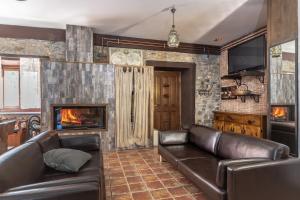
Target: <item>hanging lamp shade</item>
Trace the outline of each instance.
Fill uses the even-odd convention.
[[[170,48],[176,48],[178,47],[180,42],[179,40],[179,36],[176,30],[175,29],[174,19],[174,15],[176,11],[175,7],[174,9],[173,7],[171,10],[173,17],[173,24],[168,36],[168,43],[167,43]]]

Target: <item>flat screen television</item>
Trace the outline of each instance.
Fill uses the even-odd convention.
[[[263,35],[248,41],[237,46],[229,49],[228,52],[228,74],[238,73],[238,72],[246,70],[257,70],[264,69],[265,67],[265,58],[266,44],[265,36]]]

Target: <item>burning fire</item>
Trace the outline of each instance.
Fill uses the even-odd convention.
[[[80,115],[80,111],[76,111],[76,109],[62,109],[61,112],[61,122],[64,123],[68,123],[81,124]]]
[[[281,118],[286,116],[286,112],[285,108],[281,107],[274,107],[272,110],[272,116],[274,116],[276,118]]]

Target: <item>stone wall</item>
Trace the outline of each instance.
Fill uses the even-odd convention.
[[[60,60],[64,61],[65,59],[65,43],[63,42],[57,42],[41,40],[25,39],[2,38],[1,38],[0,39],[0,54],[11,54],[23,56],[22,55],[43,56],[47,56],[52,60]]]
[[[103,150],[111,150],[115,148],[115,102],[114,79],[114,68],[112,65],[102,64],[95,64],[56,62],[51,62],[48,60],[42,60],[41,64],[42,98],[42,127],[45,131],[50,129],[51,114],[50,107],[51,104],[108,104],[107,108],[108,110],[108,131],[100,132],[101,140]],[[80,134],[80,132],[74,132],[74,134]]]

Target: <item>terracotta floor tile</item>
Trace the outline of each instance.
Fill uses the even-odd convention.
[[[174,199],[179,200],[194,200],[193,197],[189,196],[179,196],[181,197],[177,197]]]
[[[152,198],[150,192],[138,192],[136,193],[132,193],[133,199],[136,200],[152,200]]]
[[[142,175],[146,175],[153,174],[152,170],[148,169],[142,169],[144,170],[139,170],[139,173]]]
[[[158,180],[157,176],[156,176],[152,174],[153,175],[146,175],[142,176],[142,177],[145,182],[158,181]]]
[[[116,195],[120,194],[129,193],[129,190],[128,185],[122,185],[118,186],[115,186],[111,187],[111,191],[112,195]]]
[[[180,178],[176,180],[178,181],[178,182],[184,185],[189,185],[192,183],[186,178]]]
[[[166,180],[162,180],[163,185],[168,188],[173,187],[177,187],[181,185],[177,180],[173,179],[168,179]]]
[[[151,193],[154,198],[154,199],[158,199],[169,198],[171,197],[170,193],[165,189],[158,189],[160,190],[155,190],[151,191]]]
[[[189,193],[194,194],[201,193],[201,192],[198,188],[193,185],[186,185],[188,186],[184,186],[184,187]]]
[[[188,194],[187,190],[184,189],[184,187],[178,187],[174,188],[168,188],[168,190],[172,195],[172,196],[176,197],[177,196],[182,196]]]
[[[168,173],[164,173],[162,174],[157,174],[158,178],[162,180],[168,179],[172,179],[174,177],[172,176]]]
[[[111,200],[132,200],[133,199],[131,195],[129,194],[123,194],[119,195],[115,195],[111,197]],[[110,199],[105,199],[108,200]]]
[[[127,184],[127,180],[124,178],[114,178],[110,180],[110,184],[111,186],[115,186]]]
[[[135,171],[125,171],[125,176],[130,177],[134,176],[138,176],[139,174]]]
[[[123,172],[117,172],[110,174],[110,177],[113,178],[120,178],[124,177],[124,176]]]
[[[160,181],[155,181],[151,182],[146,182],[147,187],[151,190],[159,189],[164,188],[164,187]]]
[[[139,200],[176,200],[174,199],[183,200],[208,200],[199,189],[195,186],[170,164],[166,162],[160,162],[157,149],[139,149],[135,150],[129,150],[114,152],[104,152],[104,167],[106,187],[105,186],[107,200],[132,200],[130,199]]]
[[[134,184],[129,184],[130,191],[133,192],[145,191],[147,188],[144,183],[132,183]]]

